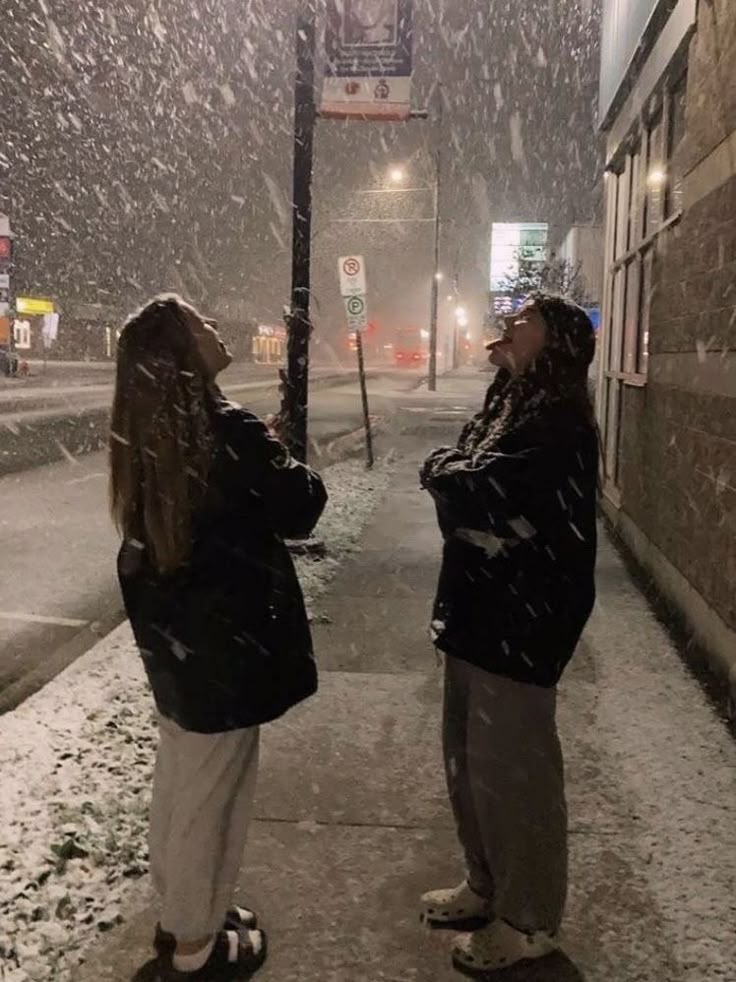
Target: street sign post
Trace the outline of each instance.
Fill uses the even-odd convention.
[[[373,442],[368,400],[363,345],[363,330],[358,330],[355,335],[356,339],[356,348],[357,352],[362,404],[365,431],[366,435],[366,461],[367,469],[372,469],[374,464]]]
[[[355,336],[364,424],[366,436],[366,446],[367,468],[371,469],[374,463],[373,444],[367,390],[363,344],[363,336],[368,324],[367,302],[366,298],[367,282],[365,263],[362,256],[348,256],[339,258],[338,267],[341,294],[344,300],[348,330]]]

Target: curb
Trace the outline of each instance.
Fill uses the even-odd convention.
[[[328,443],[324,449],[324,453],[318,450],[318,454],[324,464],[328,465],[356,454],[364,448],[366,443],[365,427],[361,426],[356,429],[337,436]],[[386,418],[382,416],[371,416],[370,419],[373,436],[385,431],[386,425]]]
[[[83,407],[73,414],[66,410],[58,414],[50,409],[48,414],[39,415],[26,421],[10,414],[5,419],[0,413],[0,478],[66,459],[72,462],[76,457],[103,449],[107,446],[109,435],[110,405],[102,407]],[[312,382],[312,389],[331,388],[340,384],[352,384],[357,378],[357,372],[316,378]],[[236,398],[239,392],[274,389],[278,387],[278,378],[262,382],[236,384],[226,390]]]
[[[27,470],[64,459],[72,460],[77,456],[100,450],[107,444],[109,427],[109,408],[81,410],[73,416],[65,415],[51,416],[25,423],[21,420],[4,420],[0,416],[0,477]]]

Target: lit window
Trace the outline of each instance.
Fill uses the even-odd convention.
[[[14,344],[16,349],[21,350],[29,350],[32,346],[32,339],[31,326],[29,321],[21,320],[14,321]]]

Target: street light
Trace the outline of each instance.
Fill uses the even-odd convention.
[[[399,184],[403,183],[406,177],[406,174],[403,168],[399,167],[395,167],[391,169],[389,176],[391,181],[391,182],[395,184]]]
[[[439,282],[443,280],[444,278],[444,274],[440,271],[439,271],[435,273],[435,279]]]

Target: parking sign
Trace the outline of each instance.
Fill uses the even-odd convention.
[[[345,305],[349,332],[363,332],[367,327],[367,304],[364,296],[355,295],[345,298]]]

